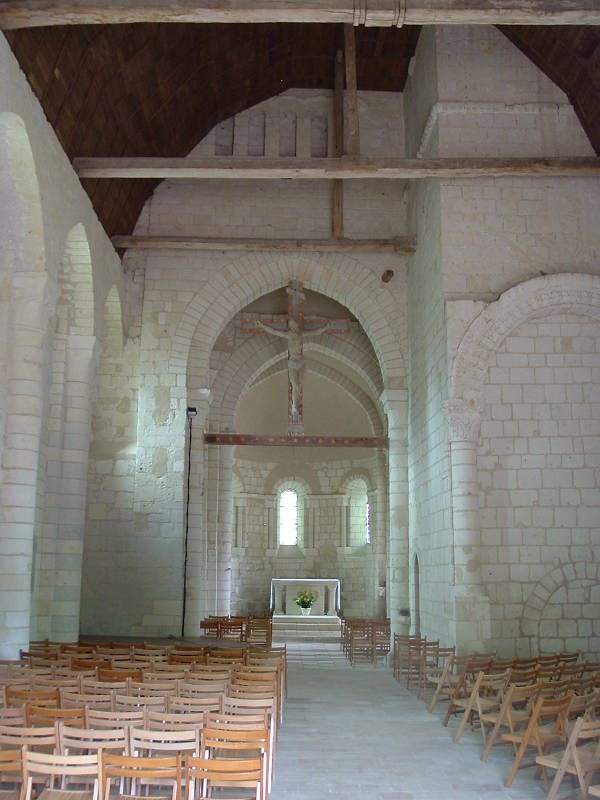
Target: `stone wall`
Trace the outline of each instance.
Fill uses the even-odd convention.
[[[573,313],[548,315],[527,321],[514,330],[489,359],[477,462],[480,492],[482,539],[482,576],[492,603],[492,645],[507,656],[515,652],[525,655],[542,651],[579,649],[590,659],[600,653],[598,590],[595,571],[589,575],[585,565],[593,566],[600,542],[600,322]],[[571,579],[556,586],[548,582],[555,568],[577,567]],[[529,614],[539,600],[539,619],[534,622]]]

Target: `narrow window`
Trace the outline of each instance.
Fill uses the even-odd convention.
[[[292,490],[285,490],[280,494],[279,509],[279,545],[296,545],[298,541],[298,496],[296,492]]]

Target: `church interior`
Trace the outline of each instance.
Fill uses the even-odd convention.
[[[34,3],[0,2],[0,657],[8,664],[35,642],[194,640],[210,617],[300,618],[294,592],[316,586],[314,621],[333,618],[338,641],[343,620],[387,620],[391,652],[412,638],[507,661],[577,651],[581,663],[600,662],[600,18],[596,2],[314,1],[291,10],[285,2],[143,3]],[[372,798],[439,797],[439,784]],[[545,796],[535,782],[508,798]],[[299,798],[292,779],[282,797]],[[408,684],[411,669],[394,662]]]

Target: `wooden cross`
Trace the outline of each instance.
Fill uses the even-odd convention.
[[[302,283],[291,279],[287,287],[288,301],[288,315],[257,315],[256,317],[244,316],[241,321],[241,332],[246,333],[266,333],[287,339],[288,345],[288,435],[304,435],[303,416],[303,398],[302,375],[305,365],[303,353],[303,341],[305,336],[316,336],[324,333],[342,335],[350,332],[353,323],[348,319],[332,319],[321,317],[304,317],[304,296]]]

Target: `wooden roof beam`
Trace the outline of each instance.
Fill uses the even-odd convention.
[[[415,243],[411,237],[398,237],[390,239],[355,239],[343,238],[321,239],[291,239],[225,238],[213,238],[133,235],[129,236],[112,236],[112,242],[115,249],[208,251],[277,251],[292,252],[296,251],[323,252],[365,252],[411,254],[415,252]]]
[[[600,25],[600,7],[597,0],[404,0],[371,0],[367,3],[360,0],[225,0],[178,0],[172,3],[165,0],[73,0],[62,2],[43,0],[7,0],[0,3],[0,27],[6,30],[42,26],[149,22],[206,23],[241,23],[294,22],[363,24],[367,26],[391,26],[441,24],[566,25]]]
[[[337,158],[285,159],[220,157],[202,158],[125,157],[121,158],[75,158],[72,164],[80,178],[93,179],[239,179],[262,180],[285,179],[384,179],[406,180],[425,179],[461,179],[491,177],[600,177],[600,157],[550,158],[459,158],[413,159],[347,157]]]

